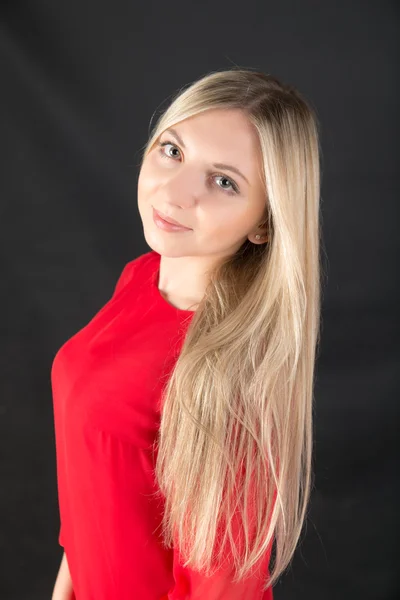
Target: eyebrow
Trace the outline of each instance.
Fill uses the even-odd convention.
[[[235,166],[223,163],[212,163],[215,168],[227,170],[234,172],[240,176],[250,185],[248,180],[242,172]],[[174,128],[169,128],[162,133],[169,133],[173,135],[184,149],[186,147],[182,139]]]

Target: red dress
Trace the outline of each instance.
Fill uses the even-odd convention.
[[[236,585],[231,582],[231,572],[223,570],[210,578],[181,566],[177,551],[163,548],[159,534],[163,508],[159,498],[155,497],[154,461],[152,445],[156,438],[160,412],[158,404],[165,379],[178,356],[185,333],[194,312],[175,308],[164,299],[158,288],[160,254],[150,251],[127,263],[118,281],[113,295],[88,324],[65,343],[56,354],[51,371],[56,449],[58,494],[61,524],[59,540],[67,556],[76,600],[272,600],[272,590],[262,593],[261,588],[268,571],[270,551],[262,562],[262,577],[256,575]]]

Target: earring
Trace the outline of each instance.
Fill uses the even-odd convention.
[[[262,238],[260,237],[266,237],[264,236],[259,235],[261,234],[256,234],[255,237],[255,239],[259,240],[260,239]]]

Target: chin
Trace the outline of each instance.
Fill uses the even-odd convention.
[[[146,231],[146,228],[144,228],[144,237],[147,244],[150,248],[152,250],[163,256],[170,256],[172,257],[176,255],[173,251],[171,253],[171,245],[165,242],[151,229]],[[180,255],[178,247],[177,249],[178,255]],[[156,227],[154,223],[152,223],[153,227]]]

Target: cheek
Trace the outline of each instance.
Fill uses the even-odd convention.
[[[234,239],[246,233],[247,220],[247,216],[243,208],[235,199],[224,200],[220,201],[214,196],[204,211],[203,228],[212,235],[224,236],[229,239]]]
[[[138,180],[138,190],[142,193],[146,193],[150,191],[156,187],[158,182],[160,178],[158,172],[154,156],[150,154],[145,160],[142,165],[139,175]]]

